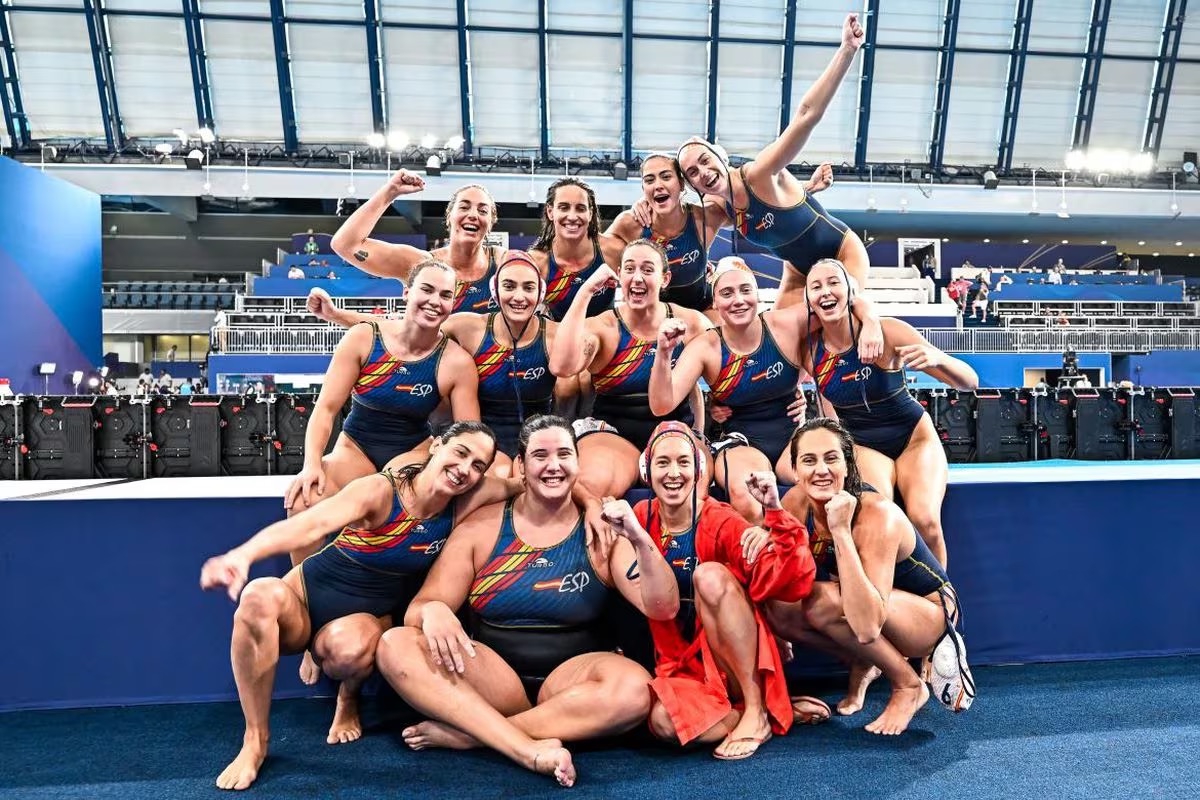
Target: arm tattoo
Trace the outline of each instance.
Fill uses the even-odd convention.
[[[359,249],[353,253],[354,257],[357,261],[361,262],[365,262],[367,259],[369,254],[368,251]]]
[[[630,565],[626,573],[626,579],[632,581],[637,579],[640,577],[640,573],[638,569],[638,561],[635,559]]]

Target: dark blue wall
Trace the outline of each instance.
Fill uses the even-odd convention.
[[[956,357],[969,364],[978,373],[980,386],[984,388],[1024,387],[1024,369],[1062,369],[1062,355],[1058,353],[982,354],[956,354]],[[1078,353],[1080,369],[1102,369],[1105,382],[1112,380],[1113,368],[1111,355],[1099,353]]]
[[[58,371],[50,382],[51,392],[66,390],[65,375],[99,366],[102,358],[101,277],[101,213],[98,195],[0,156],[0,323],[3,327],[3,344],[0,348],[0,378],[10,378],[14,392],[44,392],[44,380],[34,373],[39,362],[56,362]]]
[[[1113,381],[1129,380],[1144,386],[1200,386],[1200,352],[1192,351],[1159,351],[1141,355],[1119,356],[1113,359]]]

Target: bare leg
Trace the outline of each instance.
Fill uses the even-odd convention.
[[[855,444],[854,449],[860,472],[863,481],[869,484],[884,498],[890,500],[894,498],[894,487],[896,476],[896,468],[892,460],[878,451]]]
[[[327,736],[327,744],[349,743],[361,738],[362,730],[358,702],[358,690],[374,668],[374,657],[378,642],[390,618],[381,619],[364,613],[355,614],[332,621],[323,627],[314,639],[313,649],[320,661],[323,671],[333,680],[340,681],[334,718]]]
[[[758,629],[752,608],[743,588],[724,565],[714,562],[704,562],[696,567],[693,578],[696,608],[710,646],[743,702],[743,711],[741,717],[714,754],[722,758],[741,758],[753,754],[772,733],[764,701],[761,676],[758,669]]]
[[[556,740],[534,740],[505,718],[530,707],[519,680],[510,667],[489,647],[476,643],[476,657],[468,660],[464,675],[451,674],[433,663],[423,636],[419,630],[405,627],[388,630],[381,639],[377,653],[377,663],[381,672],[402,698],[418,711],[457,729],[533,771],[553,776],[561,785],[570,786],[575,782],[575,770],[570,753]]]
[[[587,435],[578,441],[580,471],[578,480],[599,497],[612,496],[621,498],[638,480],[638,452],[634,446],[616,434],[605,432],[598,432]]]
[[[241,751],[216,779],[216,785],[223,789],[246,789],[253,783],[267,754],[269,738],[269,711],[276,666],[281,652],[298,652],[307,640],[309,625],[306,608],[295,588],[279,578],[260,578],[249,583],[244,589],[235,615],[231,644],[231,663],[246,724]],[[287,577],[294,578],[295,570]]]
[[[660,702],[654,702],[649,717],[649,726],[655,737],[663,741],[679,744],[679,738],[673,722],[665,707]],[[732,710],[721,721],[690,741],[687,746],[710,744],[725,740],[741,718],[741,713],[736,710]]]
[[[324,494],[311,494],[309,504],[305,505],[303,497],[299,497],[287,511],[289,517],[310,507],[335,494],[348,483],[356,478],[371,474],[374,470],[373,464],[356,444],[346,436],[340,434],[331,452],[322,458],[322,465],[326,478]],[[319,680],[320,670],[309,651],[305,649],[299,671],[302,682],[307,685],[313,685]],[[320,550],[324,543],[319,542],[290,552],[291,567],[296,567],[306,558]]]
[[[715,479],[720,486],[726,490],[730,503],[738,514],[751,523],[761,525],[763,520],[763,511],[761,506],[750,494],[745,484],[746,475],[754,471],[769,471],[772,467],[761,451],[751,446],[731,446],[723,449],[714,457]]]
[[[939,562],[945,567],[947,563],[947,552],[941,520],[941,510],[948,478],[948,468],[945,453],[931,421],[926,417],[921,420],[908,445],[896,461],[896,478],[899,491],[904,501],[907,516]]]

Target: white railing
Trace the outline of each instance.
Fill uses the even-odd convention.
[[[1062,352],[1070,347],[1078,352],[1128,353],[1161,350],[1200,350],[1200,330],[1139,331],[1135,330],[1067,329],[1043,330],[987,329],[921,329],[922,334],[934,345],[945,352],[962,353]],[[301,354],[330,354],[345,333],[342,329],[334,327],[304,327],[270,328],[259,326],[230,326],[213,329],[221,353]]]
[[[994,291],[989,298],[993,313],[999,316],[1010,314],[1017,316],[1033,316],[1048,312],[1073,316],[1181,316],[1185,315],[1200,316],[1200,303],[1189,301],[1104,301],[1100,300],[1082,301],[1052,300],[1030,301],[1020,300],[1005,300]]]

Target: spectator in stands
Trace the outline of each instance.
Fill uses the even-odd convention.
[[[1051,269],[1046,275],[1045,282],[1049,285],[1062,285],[1062,276],[1061,272],[1055,269]]]
[[[947,458],[931,419],[906,389],[904,369],[918,370],[959,390],[972,390],[978,387],[978,376],[969,365],[935,348],[907,323],[896,319],[884,318],[884,354],[875,367],[867,367],[857,357],[854,346],[861,329],[853,323],[848,307],[854,296],[848,291],[844,270],[838,262],[827,260],[812,266],[807,285],[809,306],[820,319],[823,328],[810,336],[806,346],[804,368],[817,379],[819,405],[830,405],[860,447],[863,478],[889,499],[897,486],[916,529],[942,564],[946,564],[946,549],[941,522],[941,507],[948,476]]]
[[[981,312],[982,316],[981,323],[987,323],[987,314],[989,290],[988,286],[981,281],[972,300],[972,310],[971,319],[977,319],[977,312]]]
[[[335,271],[331,269],[328,272],[325,277],[328,280],[337,280],[338,276]]]
[[[212,328],[210,332],[210,352],[221,353],[226,352],[227,332],[227,315],[225,310],[218,310],[215,314]]]
[[[1072,286],[1076,286],[1080,285],[1078,280],[1075,278],[1071,278],[1071,279],[1068,283],[1068,285]]]
[[[1081,372],[1074,384],[1076,388],[1092,388],[1093,386],[1088,375],[1084,372]]]
[[[966,279],[961,277],[951,282],[947,288],[947,295],[957,306],[960,313],[965,313],[967,296],[969,292],[970,284]]]
[[[228,279],[224,276],[220,276],[216,282],[220,285],[226,285],[229,283]]]
[[[304,269],[300,265],[293,264],[289,269],[287,273],[287,278],[292,279],[304,279],[306,276]]]
[[[178,387],[178,395],[185,396],[192,395],[194,391],[194,387],[191,380],[183,380]]]
[[[978,275],[979,282],[990,289],[992,281],[992,274],[990,268],[985,267]]]
[[[1013,280],[1010,276],[1002,272],[996,282],[995,292],[997,293],[1001,292],[1004,286],[1012,284]]]
[[[305,255],[315,255],[319,253],[320,249],[318,244],[315,239],[315,237],[310,235],[305,243],[303,251]]]
[[[169,349],[167,353],[167,361],[173,364],[176,360],[178,350],[178,346],[173,344]]]
[[[145,366],[139,377],[139,381],[151,384],[154,382],[153,374],[149,366]]]
[[[1056,262],[1051,269],[1055,272],[1060,273],[1060,274],[1066,271],[1066,267],[1062,258],[1059,258]]]
[[[1034,388],[1045,391],[1050,388],[1043,373],[1043,376],[1039,379]]]

